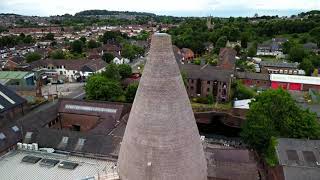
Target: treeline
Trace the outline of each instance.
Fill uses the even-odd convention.
[[[156,16],[156,15],[152,13],[140,12],[124,11],[116,11],[100,10],[85,10],[87,11],[82,11],[78,13],[75,14],[75,16],[93,16],[110,15],[122,15],[139,16],[152,16],[150,17]]]
[[[0,48],[6,47],[10,48],[20,44],[30,44],[35,42],[35,41],[32,37],[31,35],[27,35],[23,34],[23,33],[18,36],[10,35],[12,36],[4,36],[0,37]]]
[[[178,27],[171,29],[168,33],[172,35],[174,44],[181,48],[184,47],[190,48],[197,53],[205,53],[205,45],[212,42],[215,46],[221,37],[225,40],[233,41],[242,40],[242,47],[246,48],[248,42],[254,42],[261,43],[272,38],[283,35],[295,36],[299,36],[299,34],[310,34],[312,42],[320,44],[320,39],[316,33],[311,33],[320,27],[320,16],[313,16],[308,18],[298,19],[281,19],[279,18],[275,19],[254,21],[253,19],[240,17],[236,18],[231,17],[227,19],[215,18],[212,21],[214,28],[213,30],[209,30],[206,25],[207,21],[203,18],[194,18],[185,20]]]

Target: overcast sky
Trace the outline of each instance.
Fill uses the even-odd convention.
[[[164,15],[187,16],[206,16],[210,15],[227,17],[232,16],[253,16],[255,12],[261,15],[290,15],[299,13],[299,12],[311,10],[320,9],[320,0],[155,0],[157,1],[151,0],[0,0],[0,13],[13,13],[27,15],[39,15],[43,16],[54,15],[59,15],[67,13],[72,14],[84,10],[96,9],[138,11],[149,12]]]

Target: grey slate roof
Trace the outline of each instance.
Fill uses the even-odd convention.
[[[283,168],[285,180],[299,180],[303,179],[314,180],[318,180],[320,176],[320,166],[316,164],[320,162],[320,156],[319,152],[320,146],[320,140],[295,139],[283,138],[278,138],[278,144],[276,147],[276,151],[279,163]]]
[[[4,112],[10,109],[21,105],[27,102],[26,101],[26,100],[18,95],[14,92],[8,88],[1,84],[0,85],[0,113]]]
[[[184,64],[180,65],[181,72],[182,71],[186,72],[187,76],[187,78],[192,79],[198,79],[210,81],[216,81],[214,80],[228,82],[233,72],[232,70],[223,70],[213,66],[207,65],[203,66],[191,64]]]
[[[260,62],[260,66],[267,67],[272,67],[287,68],[298,68],[298,65],[300,64],[296,63],[290,63],[278,62],[262,61]]]
[[[242,79],[246,79],[261,80],[266,80],[266,81],[270,80],[270,75],[268,74],[263,73],[259,73],[243,72],[237,72],[236,75],[237,78]]]

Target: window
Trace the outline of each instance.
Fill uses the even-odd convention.
[[[3,134],[5,133],[0,133],[0,140],[3,140],[7,137]]]
[[[210,81],[207,81],[207,84],[210,84]]]
[[[210,88],[207,88],[207,92],[210,92]]]
[[[18,132],[19,130],[20,129],[16,126],[14,126],[10,128],[15,132]]]

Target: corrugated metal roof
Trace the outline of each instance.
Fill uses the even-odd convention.
[[[29,73],[30,75],[30,72],[18,71],[0,71],[0,79],[21,79],[28,75]]]
[[[270,76],[270,80],[273,81],[278,82],[295,83],[307,84],[316,85],[320,85],[320,77],[316,77],[302,76],[293,75],[275,74],[271,74]]]

